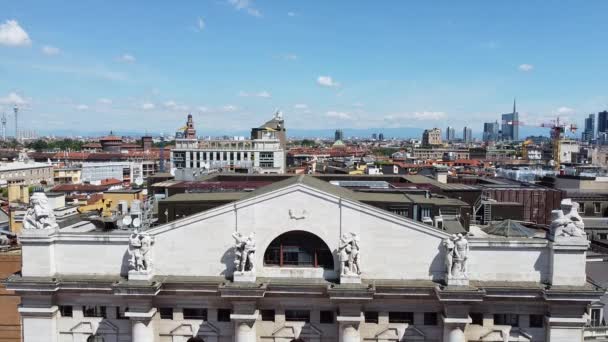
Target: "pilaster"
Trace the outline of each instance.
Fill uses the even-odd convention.
[[[555,237],[550,246],[551,252],[551,277],[550,281],[553,286],[563,285],[566,286],[582,286],[586,284],[586,252],[590,242],[584,237]]]
[[[37,342],[42,341],[57,342],[58,340],[57,320],[58,314],[58,307],[54,305],[43,307],[27,306],[21,306],[18,310],[22,318],[23,342]]]
[[[259,314],[256,303],[252,301],[246,301],[244,302],[233,302],[233,312],[230,316],[231,321],[234,323],[234,342],[257,342],[256,324]]]
[[[129,308],[129,311],[125,313],[125,316],[129,318],[131,322],[132,328],[132,342],[149,342],[155,340],[155,335],[153,323],[152,319],[156,313],[157,309],[153,308],[146,310],[142,308]]]

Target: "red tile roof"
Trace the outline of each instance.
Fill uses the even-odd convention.
[[[81,192],[90,193],[107,191],[110,186],[108,185],[103,185],[81,184],[64,184],[53,187],[52,192]]]

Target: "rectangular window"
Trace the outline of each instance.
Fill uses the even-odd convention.
[[[601,309],[597,308],[593,308],[595,309],[591,309],[591,317],[590,322],[591,326],[600,326],[601,324]]]
[[[59,306],[59,310],[62,317],[73,317],[73,308],[72,306],[62,305],[63,306]]]
[[[497,325],[509,325],[513,327],[518,327],[519,325],[519,316],[516,314],[495,314],[494,317],[494,324]]]
[[[310,322],[310,311],[306,310],[286,310],[285,313],[285,320],[288,321],[306,322]]]
[[[481,313],[471,313],[469,314],[472,320],[472,324],[483,326],[483,314]]]
[[[217,321],[220,322],[229,322],[231,321],[230,316],[232,311],[230,310],[232,309],[218,309],[217,312]]]
[[[128,308],[116,307],[116,318],[119,319],[128,319],[125,315],[125,314],[128,310]]]
[[[163,320],[173,320],[173,308],[162,307],[164,308],[159,308],[160,318]]]
[[[585,207],[585,203],[584,202],[580,202],[579,204],[578,211],[580,214],[584,214]]]
[[[437,313],[435,312],[425,312],[424,315],[424,325],[430,326],[434,326],[437,325]]]
[[[275,311],[273,310],[261,310],[261,313],[262,321],[267,321],[274,322],[275,320]]]
[[[544,315],[536,314],[531,314],[529,318],[529,326],[532,328],[543,328],[544,326]]]
[[[393,213],[397,215],[405,217],[409,217],[409,209],[407,208],[390,208],[389,210]]]
[[[96,317],[107,318],[106,313],[106,307],[102,306],[83,306],[82,310],[83,312],[83,316],[86,317]]]
[[[378,323],[378,316],[379,316],[377,311],[365,311],[364,314],[365,319],[365,323]]]
[[[411,312],[389,312],[389,323],[404,323],[413,324],[413,313]]]
[[[320,323],[323,324],[333,324],[334,322],[334,312],[332,311],[320,311]]]
[[[431,208],[429,207],[422,207],[421,210],[421,214],[420,218],[426,218],[424,217],[432,218],[431,213]]]
[[[598,214],[601,213],[601,203],[599,202],[595,202],[593,203],[594,205],[594,213]]]
[[[207,320],[207,311],[206,309],[196,308],[183,308],[183,313],[184,319],[190,319]]]

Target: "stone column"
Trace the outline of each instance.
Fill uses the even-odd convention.
[[[546,342],[584,342],[584,327],[586,323],[586,319],[582,318],[568,317],[547,317],[545,320],[547,324],[546,334]]]
[[[124,314],[131,320],[132,328],[132,342],[147,342],[154,341],[155,337],[153,323],[152,319],[156,313],[156,308],[153,308],[147,311],[129,311]]]
[[[235,302],[233,305],[233,313],[229,316],[234,323],[234,342],[257,342],[257,337],[255,323],[256,323],[259,313],[255,306],[255,302]]]
[[[345,306],[340,307],[341,315],[337,316],[336,320],[339,324],[339,342],[361,342],[360,330],[359,329],[360,323],[364,320],[360,309],[356,309],[353,307]]]
[[[246,321],[236,321],[235,324],[235,337],[234,342],[256,342],[256,331],[254,322]]]
[[[18,309],[22,319],[23,342],[37,342],[41,341],[58,342],[58,337],[57,322],[58,308],[57,306],[43,307],[29,307],[23,306]]]
[[[443,342],[466,342],[464,330],[465,330],[466,324],[470,323],[470,318],[466,317],[452,318],[443,316],[443,321],[444,328],[443,337]]]
[[[444,326],[444,342],[465,342],[465,335],[463,329],[464,329],[464,325],[458,324],[448,324]]]

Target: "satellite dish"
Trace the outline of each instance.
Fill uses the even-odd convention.
[[[122,221],[123,225],[128,226],[132,223],[133,220],[132,220],[131,216],[126,216],[124,217],[123,217]]]
[[[135,179],[135,183],[137,186],[141,186],[143,183],[144,182],[143,179],[138,177],[138,178]]]
[[[134,219],[133,220],[133,225],[135,228],[139,228],[141,225],[141,219],[137,217]]]

